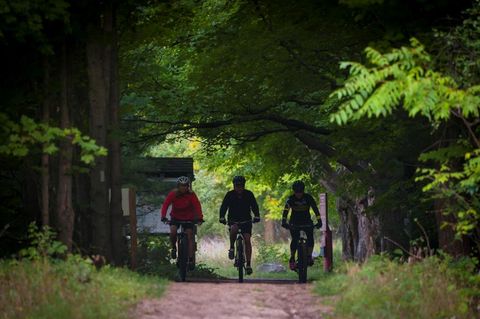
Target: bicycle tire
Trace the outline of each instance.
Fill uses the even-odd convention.
[[[187,236],[181,236],[179,239],[178,246],[179,250],[178,248],[179,256],[178,254],[179,270],[179,276],[181,281],[183,282],[186,280],[186,276],[188,263],[188,241],[186,237]]]
[[[244,264],[245,260],[244,255],[243,241],[241,237],[237,239],[236,247],[237,249],[237,259],[238,275],[238,279],[239,283],[242,283],[244,278]]]
[[[301,241],[298,246],[298,269],[299,283],[306,283],[307,279],[308,260],[307,259],[307,249],[305,241]]]

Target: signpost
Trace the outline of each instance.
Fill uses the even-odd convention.
[[[129,225],[130,243],[130,247],[131,267],[133,270],[137,268],[137,227],[136,204],[136,196],[134,188],[122,188],[122,205],[123,215],[128,221]]]
[[[324,271],[328,272],[332,271],[333,267],[333,249],[332,234],[329,226],[328,219],[328,198],[326,193],[321,193],[319,202],[320,202],[319,208],[321,216],[323,221],[322,232],[323,233],[322,240],[322,248],[324,260]]]

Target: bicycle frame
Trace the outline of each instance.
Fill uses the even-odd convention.
[[[243,282],[245,266],[246,259],[245,242],[241,227],[242,224],[250,223],[252,222],[250,219],[249,221],[235,222],[230,225],[237,225],[238,229],[237,232],[237,236],[235,242],[235,259],[234,266],[237,267],[238,271],[238,279],[239,283]]]
[[[178,253],[177,260],[177,266],[179,269],[179,276],[181,281],[183,282],[186,280],[186,276],[188,269],[188,262],[189,252],[188,237],[183,226],[188,225],[194,225],[195,229],[195,223],[188,221],[174,221],[173,224],[178,224],[177,233],[177,249]],[[194,251],[193,253],[195,257],[195,239],[193,236],[192,240],[194,241]],[[195,236],[195,234],[192,235]]]
[[[305,229],[309,228],[313,228],[314,226],[310,224],[306,225],[290,225],[290,229],[295,230],[299,230],[299,237],[297,247],[297,270],[299,278],[299,283],[307,283],[308,259],[308,255],[307,238],[306,234]]]

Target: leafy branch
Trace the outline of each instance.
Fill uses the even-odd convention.
[[[95,140],[82,134],[77,128],[71,128],[61,129],[57,127],[53,127],[42,123],[37,123],[32,119],[23,115],[18,123],[11,120],[4,114],[0,112],[0,123],[2,127],[0,131],[3,141],[0,145],[0,154],[16,157],[23,157],[28,155],[30,148],[35,145],[42,145],[42,152],[49,154],[53,154],[57,152],[58,148],[55,143],[61,139],[67,139],[74,145],[79,145],[81,152],[81,161],[87,164],[94,162],[95,156],[107,156],[107,149],[96,144]]]

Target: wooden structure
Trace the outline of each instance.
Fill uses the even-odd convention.
[[[139,233],[145,234],[167,234],[169,231],[169,227],[160,221],[160,212],[161,206],[168,192],[176,186],[176,179],[180,176],[188,176],[192,181],[194,180],[193,165],[193,158],[171,158],[143,158],[139,159],[138,167],[134,175],[126,178],[131,187],[122,189],[122,207],[124,212],[125,222],[128,226],[127,231],[130,237],[130,248],[131,266],[134,270],[137,266],[137,249]]]

